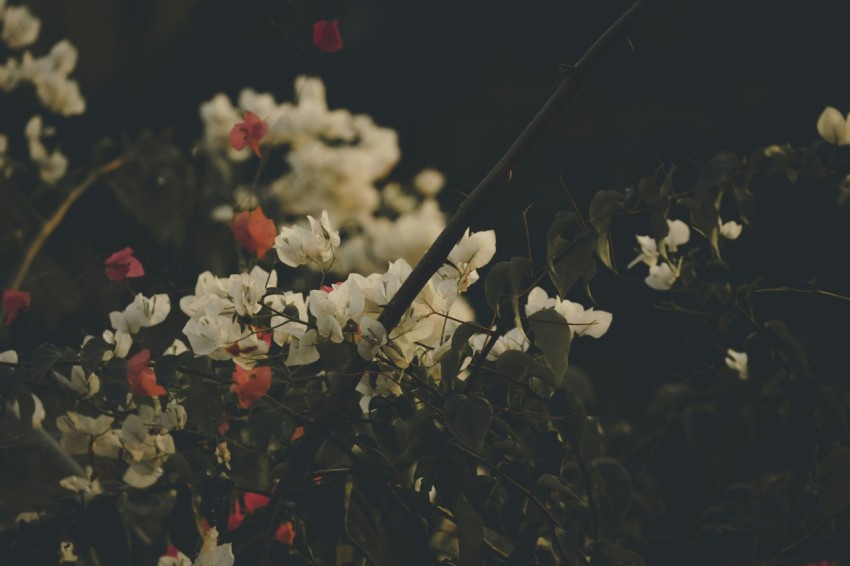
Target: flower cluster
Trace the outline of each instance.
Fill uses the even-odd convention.
[[[38,98],[44,106],[52,111],[65,116],[82,114],[85,110],[85,103],[76,81],[68,78],[77,64],[77,50],[68,40],[62,40],[53,46],[47,55],[36,58],[29,51],[25,51],[20,60],[10,57],[0,68],[0,89],[7,93],[26,81],[35,87]],[[10,49],[17,50],[27,47],[37,40],[41,27],[41,21],[31,14],[25,6],[5,6],[5,0],[0,3],[0,19],[3,25],[0,38]]]
[[[328,110],[324,86],[320,79],[301,77],[296,82],[297,102],[278,104],[272,95],[243,90],[235,107],[224,93],[201,105],[200,113],[204,126],[203,148],[226,170],[249,155],[243,134],[248,128],[241,115],[256,116],[264,125],[262,143],[271,149],[286,148],[282,155],[287,165],[287,172],[260,189],[260,193],[278,202],[281,209],[294,216],[318,216],[325,210],[331,222],[344,228],[350,236],[340,248],[334,267],[338,273],[377,271],[391,261],[402,258],[411,264],[417,262],[445,225],[444,215],[435,199],[444,184],[443,175],[432,169],[425,169],[414,181],[409,191],[397,183],[387,183],[381,190],[377,186],[397,164],[400,154],[396,133],[390,129],[377,127],[369,116],[352,114],[344,109]],[[255,208],[257,203],[240,203],[239,208]],[[232,144],[234,130],[240,135],[237,146]]]

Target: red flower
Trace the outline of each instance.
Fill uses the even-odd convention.
[[[267,506],[269,502],[269,497],[264,495],[251,492],[245,492],[243,496],[246,512],[252,513],[258,509]]]
[[[245,516],[241,511],[238,497],[233,501],[233,508],[230,513],[228,519],[228,524],[227,528],[229,532],[237,529],[241,525],[245,518]]]
[[[153,368],[147,366],[150,359],[150,350],[144,349],[132,357],[128,361],[128,373],[127,378],[130,388],[132,394],[138,396],[162,396],[167,394],[166,390],[156,382],[156,376]]]
[[[244,121],[233,126],[230,135],[230,146],[237,150],[242,150],[246,145],[250,147],[258,157],[262,156],[259,147],[259,141],[268,133],[268,124],[250,111],[245,111],[243,114]]]
[[[13,290],[6,289],[3,293],[3,309],[7,311],[5,323],[8,327],[22,312],[29,310],[31,303],[30,293],[25,291]]]
[[[295,537],[295,532],[292,523],[289,521],[284,521],[278,527],[275,534],[275,540],[285,545],[291,545]]]
[[[291,442],[295,442],[300,439],[304,436],[304,427],[302,426],[297,426],[299,427],[295,427],[290,439]]]
[[[262,208],[260,207],[250,211],[244,211],[237,213],[229,225],[237,242],[246,249],[256,254],[260,260],[273,247],[277,231],[275,224],[272,220],[266,217]]]
[[[314,23],[313,34],[313,42],[322,52],[336,52],[343,48],[343,42],[338,28],[339,20],[335,19],[333,20],[319,20]]]
[[[232,378],[235,383],[231,385],[230,391],[237,393],[240,406],[244,409],[249,408],[253,403],[264,395],[269,390],[271,382],[271,368],[267,366],[261,367],[256,367],[252,370],[248,370],[237,365],[233,374]]]
[[[118,283],[122,281],[126,278],[135,278],[143,276],[145,273],[143,267],[137,258],[133,256],[134,250],[129,247],[125,248],[109,256],[105,261],[105,268],[107,278],[114,283]]]

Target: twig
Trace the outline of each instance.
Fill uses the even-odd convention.
[[[73,204],[101,177],[113,172],[126,164],[127,157],[119,157],[95,170],[70,192],[48,221],[43,224],[41,229],[28,247],[24,260],[9,287],[12,290],[18,290],[27,274],[34,260],[51,234],[56,230]]]
[[[554,121],[561,109],[575,96],[590,77],[595,67],[616,40],[622,39],[634,23],[648,0],[638,0],[596,40],[497,163],[462,203],[444,229],[384,309],[378,320],[389,333],[397,326],[403,315],[433,275],[444,262],[453,247],[468,227],[474,215],[502,184],[510,171],[516,167]],[[368,367],[368,362],[357,357],[344,372],[355,376],[348,379],[342,378],[334,387],[287,465],[270,501],[271,511],[267,530],[267,545],[271,545],[274,533],[274,520],[285,493],[304,478],[312,460],[328,433],[345,414],[344,407],[348,399],[354,392],[360,376]]]
[[[788,293],[811,294],[820,295],[844,301],[850,302],[850,297],[819,289],[813,289],[809,290],[786,287],[778,287],[772,288],[757,289],[752,291],[753,294],[760,293]]]

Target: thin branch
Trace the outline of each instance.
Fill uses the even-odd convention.
[[[127,157],[119,157],[95,170],[70,192],[48,221],[43,224],[41,229],[28,248],[23,261],[9,287],[12,290],[18,290],[23,282],[34,260],[50,236],[61,223],[72,205],[97,181],[102,177],[117,170],[126,163]]]
[[[617,42],[624,38],[642,10],[646,7],[648,0],[639,0],[603,33],[582,57],[503,156],[463,202],[441,233],[384,309],[378,319],[389,334],[395,328],[416,297],[443,263],[482,205],[490,199],[512,171],[523,159],[553,122],[563,107],[575,96],[588,80],[607,51]],[[267,528],[267,544],[271,545],[274,533],[274,519],[287,491],[302,480],[308,471],[314,455],[319,449],[328,433],[345,415],[345,404],[354,391],[361,375],[370,366],[367,361],[357,358],[346,369],[345,374],[354,374],[353,378],[341,379],[334,387],[299,445],[288,462],[270,502],[272,511]]]
[[[811,294],[819,295],[836,299],[838,300],[850,302],[850,297],[819,289],[799,289],[787,287],[778,287],[772,288],[757,289],[752,291],[753,294],[760,293],[788,293]]]

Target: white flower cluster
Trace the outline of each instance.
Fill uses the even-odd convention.
[[[328,110],[324,85],[319,78],[298,77],[295,84],[296,102],[278,104],[272,95],[247,89],[239,95],[237,110],[226,95],[220,93],[199,108],[204,127],[203,148],[214,156],[226,156],[229,161],[242,161],[251,155],[250,149],[236,150],[229,146],[232,126],[242,121],[241,111],[250,111],[268,123],[269,129],[261,144],[267,147],[287,146],[284,158],[288,166],[288,172],[271,182],[265,189],[280,203],[282,210],[297,216],[312,215],[317,217],[325,209],[334,225],[343,226],[352,235],[339,250],[334,267],[338,273],[378,271],[390,261],[402,258],[412,265],[418,261],[445,225],[445,218],[435,199],[444,184],[444,177],[437,170],[427,169],[419,174],[413,182],[414,191],[407,193],[397,183],[388,183],[380,192],[376,185],[389,174],[400,158],[397,136],[393,130],[377,126],[368,115],[353,115],[345,109]],[[222,164],[226,170],[229,162],[225,160]],[[390,212],[392,219],[382,212]]]
[[[78,54],[76,48],[68,40],[62,40],[53,46],[47,55],[37,58],[28,51],[24,52],[20,60],[10,57],[0,68],[0,89],[8,93],[23,82],[29,82],[35,87],[37,95],[43,105],[52,111],[65,116],[82,114],[85,110],[85,103],[76,81],[68,78],[76,66]],[[41,27],[41,21],[31,14],[25,6],[5,6],[5,0],[0,0],[0,19],[2,26],[0,38],[10,49],[17,50],[24,48],[34,43],[38,37]]]
[[[57,149],[48,154],[46,147],[42,143],[42,137],[53,134],[52,129],[43,129],[41,116],[37,115],[31,118],[26,125],[24,133],[27,140],[30,158],[39,170],[39,176],[45,183],[54,184],[64,176],[67,170],[68,158]]]
[[[535,313],[545,309],[553,309],[561,315],[569,326],[574,337],[588,336],[595,338],[599,338],[607,332],[614,316],[606,311],[597,311],[592,308],[585,309],[582,305],[568,300],[562,300],[556,297],[549,297],[545,290],[539,287],[535,287],[529,292],[525,308],[525,314],[529,317]],[[530,345],[528,339],[520,328],[513,328],[498,338],[488,354],[487,359],[494,362],[507,350],[527,351]],[[483,350],[489,339],[488,334],[474,334],[470,340],[470,344],[474,350],[479,352]]]
[[[669,230],[668,235],[659,242],[650,236],[644,235],[636,235],[636,239],[640,247],[640,254],[628,264],[628,269],[642,262],[649,267],[649,274],[645,279],[646,284],[653,289],[661,291],[670,290],[680,275],[682,259],[676,260],[671,254],[678,252],[678,247],[687,243],[690,239],[690,228],[686,223],[680,220],[667,220]],[[732,241],[739,237],[743,229],[742,225],[734,221],[724,222],[718,218],[718,232],[721,237]]]
[[[138,489],[152,486],[163,473],[162,465],[169,456],[175,453],[175,443],[169,431],[185,427],[187,417],[185,409],[174,401],[169,402],[163,410],[158,399],[154,399],[154,405],[140,405],[137,414],[131,414],[126,417],[120,429],[112,427],[115,419],[108,415],[101,415],[95,418],[70,411],[56,419],[56,426],[62,434],[60,445],[65,452],[71,455],[90,454],[99,457],[125,461],[128,465],[123,477],[124,482]],[[100,486],[88,478],[72,476],[59,482],[65,488],[91,497],[101,492]]]
[[[458,298],[477,278],[476,270],[489,262],[495,252],[495,235],[493,231],[474,233],[467,232],[449,255],[449,262],[428,283],[405,314],[400,323],[389,335],[376,319],[413,269],[402,259],[392,262],[386,272],[369,275],[350,274],[345,281],[310,291],[307,297],[300,293],[267,293],[267,289],[276,286],[276,277],[257,267],[249,274],[233,275],[226,279],[218,278],[207,272],[199,276],[194,295],[180,299],[181,309],[191,318],[183,329],[195,354],[222,360],[228,359],[249,368],[268,353],[268,344],[258,334],[270,332],[275,345],[288,348],[285,364],[289,366],[310,364],[320,359],[316,344],[325,341],[340,343],[348,338],[356,342],[361,356],[369,360],[380,353],[400,367],[405,367],[413,360],[441,347],[460,323],[447,317],[463,321],[471,318],[471,313]],[[283,227],[276,243],[278,253],[286,265],[295,266],[310,262],[325,266],[333,258],[340,239],[323,213],[321,222],[310,218],[311,229]],[[268,328],[260,328],[245,321],[261,313],[265,315],[271,314]],[[233,314],[243,317],[241,323]]]

